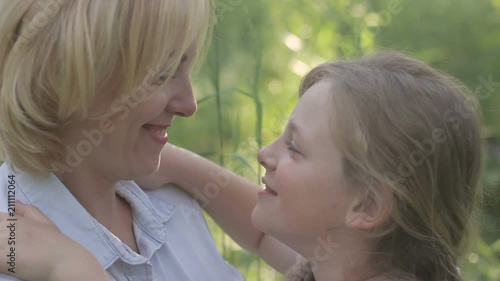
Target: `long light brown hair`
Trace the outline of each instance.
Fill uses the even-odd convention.
[[[461,280],[457,268],[457,264],[477,235],[477,217],[482,194],[479,182],[482,159],[479,104],[470,91],[456,79],[440,72],[419,61],[397,52],[386,51],[352,61],[329,62],[316,67],[305,76],[300,87],[300,97],[314,84],[321,80],[332,81],[333,109],[337,122],[333,140],[343,154],[344,175],[352,187],[362,190],[380,204],[387,204],[392,213],[386,224],[370,233],[373,240],[373,250],[370,260],[371,269],[381,273],[400,272],[422,281],[452,281]],[[315,280],[312,271],[307,265],[301,265],[290,272],[286,280]],[[389,274],[387,279],[401,280],[396,277],[391,278]]]

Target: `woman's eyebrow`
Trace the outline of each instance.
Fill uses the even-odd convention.
[[[180,63],[183,63],[187,61],[189,57],[187,54],[183,54],[181,58]],[[169,59],[173,57],[174,56],[174,52],[171,52],[169,55]]]

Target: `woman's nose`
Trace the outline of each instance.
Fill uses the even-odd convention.
[[[168,110],[174,114],[183,117],[188,117],[194,115],[197,110],[197,103],[193,91],[191,83],[187,78],[185,81],[178,81],[179,85],[174,89],[175,93],[172,99],[168,105]]]
[[[174,114],[183,117],[189,117],[195,114],[197,110],[197,104],[196,100],[192,94],[189,96],[183,97],[182,99],[173,101],[175,110],[174,109]]]

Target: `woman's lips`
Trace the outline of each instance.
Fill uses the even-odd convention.
[[[147,125],[142,126],[145,130],[149,131],[150,135],[153,139],[154,140],[160,144],[164,145],[168,142],[168,138],[167,131],[168,125],[163,126],[161,125],[145,124]]]

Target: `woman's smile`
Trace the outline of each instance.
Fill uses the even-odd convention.
[[[170,125],[160,125],[146,124],[140,129],[144,129],[153,140],[162,145],[164,145],[168,142],[168,138],[167,129]]]

